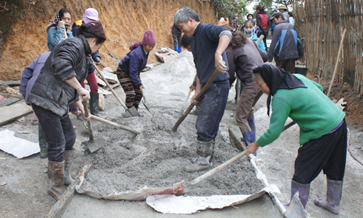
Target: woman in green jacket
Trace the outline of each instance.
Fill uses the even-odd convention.
[[[248,153],[256,152],[259,147],[263,147],[271,143],[278,138],[283,130],[286,121],[289,116],[300,128],[300,146],[294,167],[295,171],[291,183],[291,199],[298,190],[299,191],[301,203],[305,206],[308,200],[310,187],[310,183],[319,175],[322,170],[327,177],[327,199],[317,199],[313,202],[318,206],[322,207],[333,213],[338,214],[340,201],[342,196],[342,188],[346,159],[347,137],[347,128],[344,112],[337,106],[324,94],[321,86],[301,75],[291,74],[271,64],[261,64],[253,70],[255,80],[263,92],[268,95],[267,105],[268,109],[268,116],[270,111],[270,104],[272,101],[272,111],[269,128],[256,142],[252,143],[248,146]]]

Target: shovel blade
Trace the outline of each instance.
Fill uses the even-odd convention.
[[[128,112],[133,116],[140,116],[140,115],[136,108],[134,106],[130,108],[129,107]]]
[[[90,141],[86,142],[88,150],[92,153],[96,152],[98,150],[104,146],[104,141],[97,139],[93,141]]]
[[[236,132],[230,128],[228,129],[229,135],[230,143],[239,150],[242,151],[246,150],[246,147]]]

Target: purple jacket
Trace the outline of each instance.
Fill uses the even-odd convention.
[[[51,52],[47,52],[42,54],[37,58],[27,67],[25,69],[22,74],[22,76],[20,88],[20,92],[23,96],[25,98],[26,104],[30,105],[30,104],[27,100],[28,95],[30,92],[32,88],[40,73],[40,72],[44,65],[47,59]],[[78,112],[78,108],[73,104],[71,104],[70,106],[69,104],[69,109],[74,112]]]
[[[19,92],[23,95],[27,104],[29,105],[31,104],[27,101],[27,97],[35,82],[39,75],[42,68],[50,53],[51,52],[47,52],[42,54],[37,58],[27,67],[25,69],[22,74],[21,84]]]
[[[149,53],[145,52],[142,45],[140,45],[135,49],[130,52],[120,61],[119,66],[123,71],[129,75],[133,83],[138,87],[142,85],[142,83],[139,77],[141,72],[145,67],[146,66]]]

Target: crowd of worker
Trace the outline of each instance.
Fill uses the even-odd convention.
[[[216,150],[215,141],[226,106],[230,89],[236,80],[240,83],[237,95],[236,121],[249,153],[256,155],[259,147],[264,147],[278,138],[288,117],[300,126],[300,146],[295,163],[295,170],[291,183],[291,197],[298,191],[304,208],[308,200],[310,184],[322,170],[326,173],[328,190],[326,199],[315,199],[315,204],[337,214],[342,194],[342,186],[345,168],[347,140],[347,129],[344,113],[323,94],[321,86],[301,75],[295,74],[295,62],[304,55],[303,45],[294,24],[292,13],[283,4],[270,17],[263,6],[257,5],[256,15],[248,14],[243,26],[239,28],[238,15],[233,15],[230,24],[228,18],[221,19],[218,24],[203,24],[198,14],[188,7],[181,8],[175,13],[172,31],[175,52],[181,53],[183,47],[192,53],[196,69],[195,82],[190,87],[195,93],[191,102],[200,106],[196,123],[196,153],[197,161],[186,166],[185,170],[191,173],[211,168]],[[38,120],[39,140],[42,158],[48,157],[48,173],[50,181],[48,193],[58,200],[64,191],[64,185],[69,185],[74,181],[70,174],[74,157],[73,147],[76,136],[68,112],[74,113],[80,119],[88,121],[91,115],[86,116],[84,102],[90,99],[90,109],[93,116],[100,116],[98,107],[99,95],[94,63],[101,64],[102,59],[98,51],[107,38],[97,10],[89,7],[85,12],[82,20],[72,22],[71,13],[66,9],[59,9],[54,20],[47,28],[49,52],[42,54],[24,70],[22,79],[21,92]],[[144,85],[140,78],[140,72],[145,68],[149,55],[156,43],[156,37],[151,29],[145,32],[142,40],[130,46],[130,52],[118,63],[117,77],[126,95],[125,103],[128,109],[134,107],[137,111],[143,95]],[[267,94],[267,115],[271,116],[269,129],[257,139],[253,107],[263,93]],[[217,72],[216,77],[200,98],[196,98],[211,77]],[[273,36],[269,47],[266,40],[271,31]],[[85,90],[86,79],[91,91]],[[274,59],[276,64],[267,63]]]

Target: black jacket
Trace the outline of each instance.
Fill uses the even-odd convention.
[[[79,98],[77,91],[67,83],[66,84],[65,80],[76,77],[79,82],[84,81],[88,74],[88,60],[87,58],[92,52],[87,40],[84,36],[77,36],[79,37],[68,38],[57,45],[52,51],[45,63],[38,78],[29,94],[28,99],[30,103],[51,111],[61,117],[62,117],[68,114],[68,105],[77,101]]]
[[[268,54],[268,61],[272,61],[274,57],[276,62],[276,60],[281,60],[298,59],[303,57],[304,53],[304,49],[298,33],[295,27],[287,21],[283,20],[275,26],[273,34],[271,43]]]

